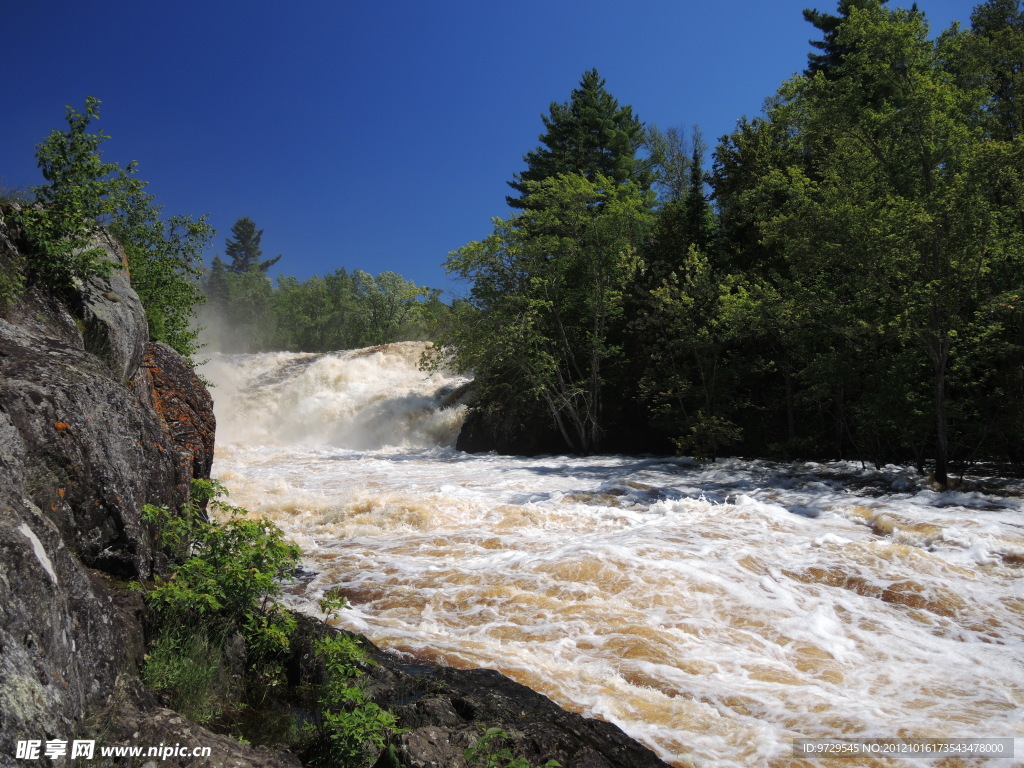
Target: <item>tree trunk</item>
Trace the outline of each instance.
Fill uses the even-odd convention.
[[[946,409],[946,393],[945,380],[948,357],[948,349],[939,348],[936,352],[934,360],[935,374],[936,445],[935,470],[934,474],[935,480],[944,488],[948,486],[948,421]]]

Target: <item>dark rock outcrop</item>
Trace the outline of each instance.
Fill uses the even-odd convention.
[[[147,385],[140,391],[150,394],[153,406],[178,450],[190,457],[190,468],[184,467],[183,480],[209,477],[214,457],[214,445],[216,425],[211,395],[201,380],[174,349],[163,343],[147,343],[142,366]]]
[[[666,764],[612,723],[585,718],[562,709],[546,697],[490,669],[461,670],[444,667],[406,663],[360,638],[371,664],[365,671],[370,680],[367,691],[373,701],[394,713],[405,732],[399,736],[398,758],[402,768],[465,768],[464,752],[475,744],[487,728],[498,727],[509,736],[501,743],[536,766],[554,758],[565,768],[665,768]],[[316,638],[337,631],[309,617],[301,616],[294,656],[293,683],[316,681],[320,671],[310,663]]]

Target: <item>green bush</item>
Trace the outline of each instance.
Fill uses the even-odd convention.
[[[299,561],[300,548],[285,541],[281,530],[270,521],[250,519],[245,510],[222,501],[226,491],[217,481],[195,480],[191,501],[179,515],[157,506],[145,506],[143,519],[154,526],[156,542],[171,561],[168,575],[145,586],[146,600],[155,617],[143,674],[146,684],[167,696],[174,708],[194,720],[221,726],[255,741],[269,740],[272,725],[292,743],[300,739],[293,715],[281,703],[289,699],[283,665],[289,654],[297,620],[276,601]],[[394,716],[367,699],[361,677],[370,661],[355,637],[339,634],[319,639],[313,647],[324,676],[310,703],[312,721],[304,736],[318,766],[368,765],[385,750],[392,735],[398,732]],[[324,612],[332,615],[347,607],[347,600],[330,591],[320,603]],[[208,503],[221,522],[209,522],[203,509]]]
[[[388,747],[391,737],[400,732],[394,715],[367,699],[361,680],[364,666],[372,664],[355,637],[341,634],[319,639],[315,645],[317,657],[324,670],[324,680],[317,692],[317,710],[315,720],[306,727],[313,740],[310,750],[310,762],[317,766],[365,766],[374,764]]]
[[[155,527],[155,540],[172,562],[168,574],[145,586],[146,600],[154,615],[153,630],[143,676],[148,685],[168,696],[176,709],[201,722],[219,716],[226,709],[260,709],[284,684],[283,664],[296,623],[294,617],[275,601],[300,560],[300,548],[284,540],[282,531],[269,521],[248,518],[245,510],[221,501],[225,491],[219,483],[199,479],[193,482],[192,502],[177,515],[164,508],[146,505],[142,518]],[[202,509],[206,502],[223,518],[223,522],[209,522]]]
[[[296,620],[275,601],[281,595],[281,581],[291,578],[302,554],[297,545],[285,541],[282,531],[270,521],[247,518],[247,510],[220,501],[225,492],[220,483],[198,480],[193,485],[193,503],[177,516],[164,508],[146,505],[142,519],[157,526],[164,549],[175,560],[169,578],[157,577],[147,591],[147,601],[164,623],[237,629],[245,640],[247,655],[262,661],[287,651]],[[223,522],[207,522],[201,510],[202,502],[207,502],[225,518]]]
[[[479,739],[475,745],[464,752],[464,757],[469,768],[535,768],[524,758],[514,756],[509,748],[501,743],[508,738],[508,734],[500,728],[493,727],[487,729]],[[549,760],[539,768],[560,768],[561,764],[554,760]]]

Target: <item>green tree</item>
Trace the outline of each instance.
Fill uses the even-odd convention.
[[[101,131],[89,132],[90,123],[99,117],[99,100],[89,95],[82,113],[67,107],[67,132],[53,131],[37,148],[38,165],[48,183],[35,189],[38,204],[24,208],[18,216],[31,255],[28,278],[65,295],[72,291],[76,280],[107,272],[112,266],[94,240],[104,226],[124,246],[133,283],[146,311],[151,340],[167,342],[188,359],[196,350],[195,306],[203,300],[197,284],[199,254],[214,233],[204,217],[175,216],[164,220],[153,196],[145,192],[146,183],[137,178],[135,162],[125,168],[102,159],[100,148],[109,137]]]
[[[229,329],[229,345],[233,351],[248,352],[268,351],[273,349],[278,317],[274,310],[274,288],[271,279],[257,268],[241,273],[227,272],[229,298],[227,318]]]
[[[471,243],[450,254],[445,269],[473,282],[469,301],[456,307],[456,321],[440,341],[454,357],[457,367],[477,373],[481,409],[496,404],[512,412],[530,412],[538,404],[571,450],[587,453],[600,450],[608,422],[605,410],[610,375],[622,356],[621,341],[625,290],[637,266],[636,245],[649,220],[648,196],[632,183],[618,184],[600,174],[592,180],[578,174],[565,174],[526,184],[525,211],[506,221],[495,219],[494,234],[482,241]]]
[[[863,351],[875,353],[875,388],[886,408],[868,407],[912,435],[923,433],[907,395],[930,400],[932,453],[937,481],[945,483],[949,472],[951,393],[960,386],[954,375],[968,340],[987,333],[978,313],[1021,284],[1021,220],[1017,208],[1023,168],[1020,144],[992,140],[976,127],[973,116],[991,93],[958,85],[940,65],[958,45],[957,34],[946,35],[938,48],[928,40],[925,19],[915,11],[886,12],[878,2],[852,9],[834,38],[845,52],[835,78],[796,78],[784,87],[776,115],[799,131],[814,172],[796,166],[770,172],[759,184],[764,191],[785,190],[785,206],[765,216],[761,232],[785,252],[793,273],[833,314],[833,320],[847,327],[846,337]]]
[[[648,154],[646,164],[653,176],[653,184],[661,201],[670,202],[681,199],[685,196],[691,177],[691,164],[692,150],[683,130],[675,126],[662,130],[656,126],[648,126],[643,144]]]
[[[212,262],[211,267],[205,278],[203,288],[207,303],[214,314],[222,317],[226,315],[229,299],[229,291],[227,274],[227,267],[219,256],[215,256]]]
[[[838,15],[822,12],[815,9],[804,9],[803,18],[824,34],[822,40],[810,41],[811,45],[823,53],[809,53],[808,58],[808,67],[804,75],[811,76],[821,71],[828,77],[834,76],[835,68],[842,63],[844,56],[852,51],[849,44],[843,44],[838,39],[838,30],[854,9],[862,9],[870,5],[885,4],[889,0],[839,0],[837,9]]]
[[[69,129],[65,132],[55,130],[35,148],[38,166],[47,183],[34,189],[38,205],[25,208],[17,218],[31,253],[28,279],[66,293],[72,289],[75,280],[106,272],[110,268],[101,250],[91,242],[99,230],[100,222],[113,211],[114,205],[110,195],[111,188],[125,173],[117,164],[101,160],[100,147],[108,137],[102,130],[92,133],[88,130],[91,122],[99,117],[99,99],[89,96],[81,113],[68,106],[65,111]]]
[[[594,68],[583,74],[579,87],[573,90],[569,102],[550,104],[550,116],[541,116],[546,131],[540,136],[541,145],[524,156],[527,167],[522,173],[516,174],[509,184],[519,195],[507,197],[508,204],[517,210],[526,207],[531,193],[530,182],[538,182],[563,174],[578,174],[593,182],[600,176],[605,178],[605,183],[635,183],[642,192],[649,189],[653,176],[641,167],[636,156],[645,139],[643,124],[633,115],[631,106],[620,106],[617,101],[605,88],[605,82]]]
[[[971,17],[971,33],[967,35],[946,34],[946,50],[953,49],[946,64],[962,77],[982,88],[989,94],[989,98],[979,106],[978,116],[987,133],[994,138],[1010,140],[1024,132],[1024,13],[1018,0],[989,0],[975,7]]]
[[[195,308],[205,301],[199,285],[201,253],[215,233],[204,215],[196,220],[186,216],[173,216],[166,220],[161,219],[162,206],[156,205],[154,197],[145,191],[146,183],[140,181],[132,174],[124,174],[110,195],[117,209],[111,215],[108,230],[124,245],[132,284],[145,308],[151,340],[167,343],[188,359],[197,351],[199,330],[195,322]]]
[[[729,292],[727,275],[718,257],[716,238],[716,217],[707,196],[703,164],[705,147],[698,130],[694,129],[684,195],[663,205],[644,253],[643,267],[634,284],[632,301],[636,316],[631,325],[638,333],[635,368],[639,373],[641,397],[652,414],[654,428],[674,440],[677,449],[712,458],[724,444],[734,442],[740,431],[722,415],[726,397],[725,374],[730,332],[726,326],[722,305]]]
[[[225,254],[232,259],[227,269],[235,273],[243,273],[253,270],[258,270],[264,273],[281,259],[281,255],[265,261],[259,260],[263,252],[260,246],[263,230],[257,230],[254,222],[246,216],[237,220],[231,229],[232,237],[227,239],[225,246]]]

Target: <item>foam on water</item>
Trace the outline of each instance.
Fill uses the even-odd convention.
[[[1016,737],[1018,755],[1024,755],[1024,496],[1020,487],[1005,483],[998,495],[970,489],[938,494],[901,466],[870,472],[853,463],[794,466],[726,459],[705,467],[685,459],[518,457],[461,454],[449,448],[461,413],[437,408],[463,380],[416,370],[420,344],[362,352],[323,356],[271,355],[223,359],[203,372],[214,381],[220,430],[215,473],[232,491],[232,499],[276,521],[304,548],[313,579],[292,588],[289,600],[310,612],[325,589],[340,588],[354,606],[339,621],[403,655],[458,666],[494,667],[573,710],[611,720],[677,766],[790,766],[795,737]]]

